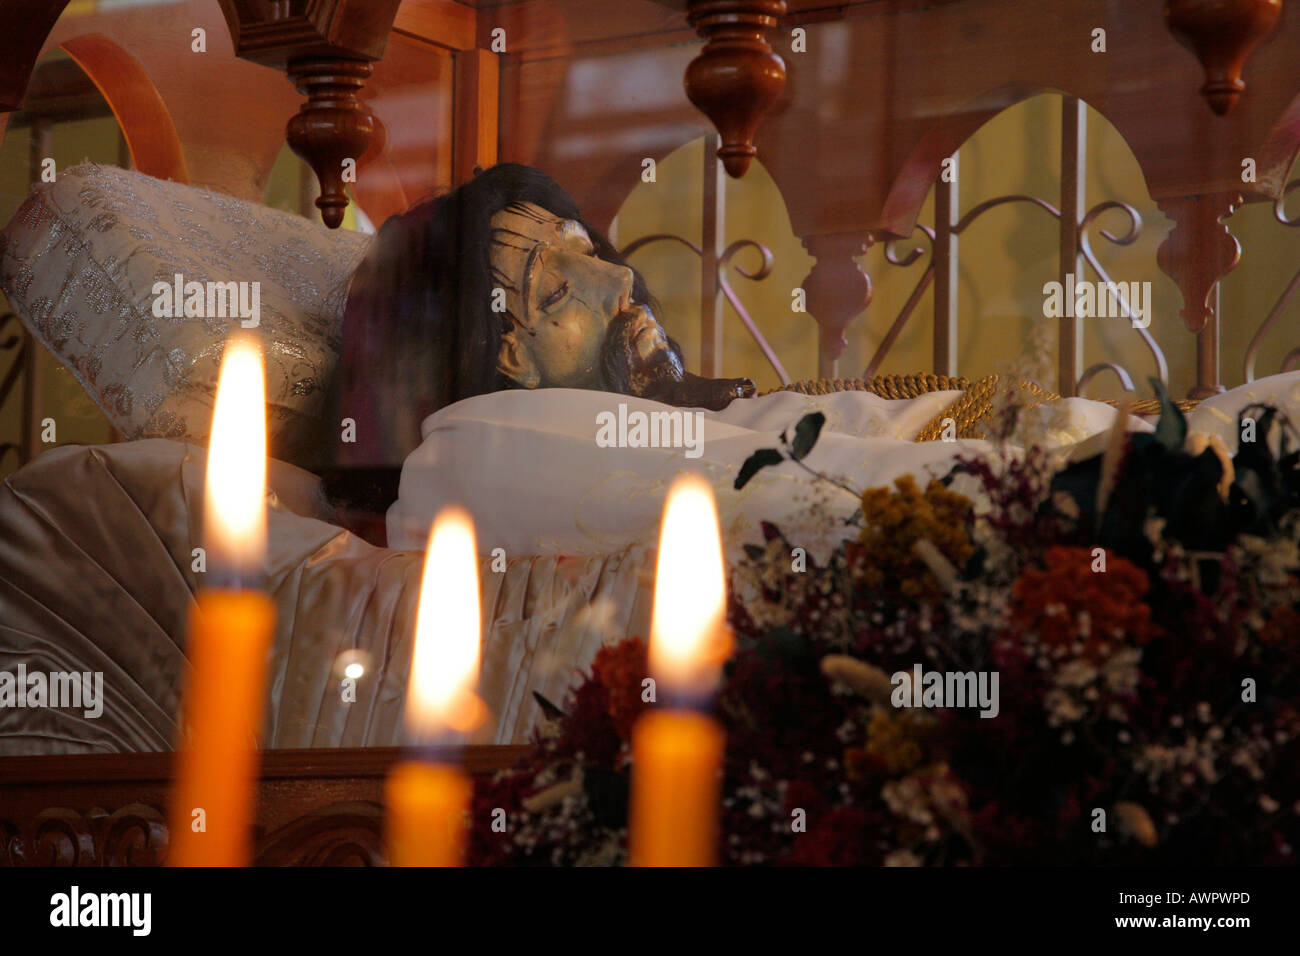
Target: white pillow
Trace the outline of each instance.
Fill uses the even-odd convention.
[[[368,244],[369,236],[325,227],[303,218],[222,195],[116,168],[87,163],[61,172],[56,183],[37,186],[0,235],[0,285],[27,327],[72,373],[127,439],[162,437],[206,444],[220,359],[226,336],[242,326],[239,317],[155,317],[155,283],[182,281],[259,283],[260,335],[267,357],[269,438],[274,456],[298,463],[310,457],[328,381],[337,358],[347,285]]]

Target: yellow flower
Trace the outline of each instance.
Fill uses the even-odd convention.
[[[968,530],[972,507],[970,500],[951,490],[937,479],[931,480],[922,493],[911,474],[896,478],[895,489],[873,487],[862,494],[864,526],[852,556],[866,586],[875,590],[894,589],[906,597],[934,596],[942,590],[940,582],[914,549],[918,540],[928,541],[959,570],[964,567],[974,550]]]
[[[923,717],[911,711],[894,712],[881,708],[875,708],[867,728],[866,754],[889,775],[906,773],[918,765],[924,756],[920,742],[920,738],[925,729]]]

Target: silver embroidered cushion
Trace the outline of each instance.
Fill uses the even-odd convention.
[[[333,231],[298,216],[118,168],[87,163],[62,172],[56,183],[36,187],[0,235],[0,285],[29,329],[73,373],[114,424],[129,439],[164,437],[206,444],[220,359],[226,337],[248,322],[255,303],[258,325],[248,331],[260,336],[266,353],[269,440],[275,457],[309,464],[325,402],[325,387],[337,358],[348,281],[368,247],[368,237],[344,230]],[[173,302],[179,274],[184,298]]]

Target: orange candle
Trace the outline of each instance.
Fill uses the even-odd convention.
[[[633,774],[630,801],[630,863],[639,866],[710,866],[716,863],[718,838],[719,776],[725,744],[722,728],[701,710],[715,688],[730,640],[725,625],[725,581],[716,506],[708,483],[695,476],[683,476],[673,484],[666,504],[659,547],[649,657],[657,697],[665,707],[643,716],[632,730]]]
[[[260,351],[251,342],[235,338],[227,345],[222,365],[209,449],[205,489],[204,539],[209,577],[217,585],[200,590],[190,617],[188,653],[191,666],[184,697],[176,776],[171,803],[169,864],[185,866],[240,866],[251,862],[251,830],[254,813],[258,767],[257,743],[264,711],[267,666],[275,620],[274,606],[265,594],[246,587],[260,576],[266,548],[266,438],[263,367]]]
[[[470,805],[472,785],[468,777],[457,767],[448,764],[430,763],[411,760],[397,764],[390,773],[387,783],[388,856],[391,866],[408,867],[449,867],[462,865],[465,851],[464,815]]]
[[[423,573],[405,715],[408,731],[417,747],[427,748],[474,729],[483,713],[476,691],[479,669],[481,632],[477,550],[472,519],[461,509],[447,509],[438,515],[433,524]],[[386,789],[386,839],[390,863],[395,866],[460,866],[464,859],[465,821],[473,789],[469,779],[458,766],[446,762],[415,760],[401,761],[391,770]]]
[[[630,862],[636,866],[682,866],[700,867],[715,866],[718,840],[719,772],[724,750],[724,733],[716,721],[703,714],[686,710],[664,710],[647,714],[633,727],[632,742],[634,756],[633,785],[631,799]]]
[[[267,596],[255,591],[211,590],[200,593],[190,617],[189,636],[190,676],[184,699],[183,738],[179,747],[176,786],[172,797],[169,864],[183,866],[246,866],[251,860],[251,827],[254,815],[258,763],[257,738],[260,732],[266,689],[267,652],[274,628],[275,608]]]

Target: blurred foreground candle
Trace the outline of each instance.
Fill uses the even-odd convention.
[[[428,750],[476,727],[482,716],[482,705],[476,693],[479,669],[481,631],[477,549],[471,517],[461,509],[446,509],[437,516],[432,527],[422,579],[406,707],[406,724],[418,750]],[[397,866],[458,866],[463,862],[465,836],[464,817],[471,800],[471,781],[456,764],[428,754],[426,759],[408,759],[394,766],[386,787],[386,839],[390,864]]]
[[[209,446],[204,499],[204,539],[208,585],[199,590],[190,618],[187,652],[191,665],[184,697],[176,776],[171,803],[169,864],[185,866],[237,866],[251,863],[251,829],[256,800],[257,748],[264,708],[268,656],[274,629],[274,605],[259,587],[266,550],[266,433],[263,362],[260,350],[248,340],[233,338],[227,345],[223,358]]]
[[[710,486],[698,476],[683,476],[673,484],[666,503],[659,546],[649,658],[657,698],[662,707],[643,716],[632,729],[633,771],[630,812],[630,863],[639,866],[710,866],[716,864],[719,808],[719,776],[724,750],[723,729],[705,713],[730,647],[725,621],[725,585],[718,518]]]

